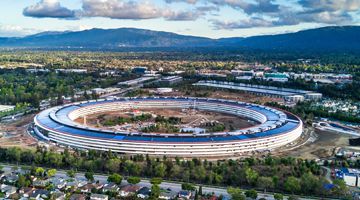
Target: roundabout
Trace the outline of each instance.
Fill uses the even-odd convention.
[[[184,157],[227,157],[244,155],[259,152],[269,151],[293,142],[302,134],[303,128],[302,121],[295,115],[272,108],[254,104],[229,100],[186,97],[142,97],[140,98],[122,98],[80,102],[52,108],[40,112],[34,119],[34,132],[42,139],[63,146],[86,150],[90,149],[115,152],[126,154],[146,154],[155,156]],[[184,109],[231,115],[240,118],[244,118],[256,122],[253,126],[215,132],[147,132],[139,130],[112,130],[101,127],[87,126],[86,121],[87,116],[101,113],[114,112],[123,113],[129,110],[150,110],[152,109]],[[79,123],[77,119],[83,119],[83,123]]]

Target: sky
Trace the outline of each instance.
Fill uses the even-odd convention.
[[[114,28],[129,27],[172,32],[180,34],[201,36],[213,38],[234,37],[245,37],[249,36],[293,32],[300,30],[328,26],[360,25],[360,0],[0,0],[0,37],[19,37],[45,31],[76,31],[94,28]]]

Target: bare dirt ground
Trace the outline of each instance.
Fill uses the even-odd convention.
[[[246,93],[239,91],[233,91],[231,92],[223,90],[211,91],[213,90],[205,90],[205,89],[200,91],[200,93],[202,92],[206,92],[210,95],[206,96],[208,98],[212,98],[227,99],[241,101],[245,102],[263,104],[267,102],[283,102],[283,98],[277,98],[264,96],[260,96],[248,93]],[[189,93],[191,94],[186,94],[182,91],[176,90],[176,91],[169,93],[164,94],[163,96],[196,96],[196,92]]]
[[[13,122],[5,123],[0,123],[0,131],[3,135],[0,139],[0,146],[3,147],[17,147],[28,148],[32,148],[36,147],[37,143],[37,140],[27,134],[26,130],[28,126],[33,120],[34,115],[27,115],[25,116],[20,118],[20,119]]]
[[[245,119],[236,116],[219,113],[213,112],[202,111],[198,111],[191,109],[182,110],[178,109],[167,109],[155,108],[153,109],[141,109],[141,112],[155,115],[159,115],[163,116],[167,118],[172,117],[176,117],[181,119],[181,125],[185,126],[200,127],[202,122],[209,121],[217,121],[224,124],[228,131],[231,127],[235,129],[240,129],[253,126],[257,123],[251,122]],[[106,119],[113,119],[119,117],[131,117],[126,112],[133,112],[133,110],[124,110],[120,112],[114,112],[98,113],[86,116],[86,122],[88,126],[94,127],[98,127],[108,129],[112,128],[102,126],[99,122],[99,117],[102,116]],[[85,123],[83,118],[79,118],[74,121],[81,124]],[[153,119],[145,122],[152,122],[155,120]]]
[[[333,156],[335,150],[339,147],[345,147],[349,146],[348,142],[349,136],[338,134],[336,133],[320,131],[310,128],[308,132],[305,132],[301,138],[297,142],[293,147],[294,148],[285,147],[274,155],[285,156],[300,157],[306,159],[311,159],[328,158]]]

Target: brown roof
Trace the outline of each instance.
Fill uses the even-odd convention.
[[[70,200],[86,200],[86,195],[80,194],[73,194],[72,196],[71,194]]]
[[[130,193],[134,193],[138,191],[140,188],[140,186],[136,185],[127,185],[123,187],[122,186],[121,191],[122,191]]]

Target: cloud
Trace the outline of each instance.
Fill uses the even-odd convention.
[[[221,29],[229,29],[227,30],[236,29],[252,28],[259,27],[269,27],[273,26],[273,22],[271,21],[260,18],[255,17],[253,18],[243,19],[236,21],[230,21],[230,22],[218,20],[212,20],[213,27],[218,30]]]
[[[39,30],[28,28],[24,28],[20,26],[12,25],[8,25],[0,24],[0,37],[20,37],[32,34],[39,32],[40,32]]]
[[[173,21],[193,21],[199,18],[202,14],[201,12],[193,11],[182,11],[180,12],[170,12],[168,13],[164,16],[166,20]]]
[[[297,1],[300,8],[289,7],[280,5],[273,7],[274,4],[267,0],[258,0],[259,4],[254,7],[254,5],[247,6],[242,5],[241,1],[223,0],[213,0],[222,2],[227,1],[228,4],[232,2],[233,6],[238,5],[248,14],[247,18],[232,21],[210,20],[215,29],[239,29],[255,27],[272,27],[292,25],[297,25],[303,23],[313,23],[331,25],[345,25],[352,24],[356,21],[351,14],[353,12],[357,12],[360,8],[360,0],[301,0]],[[278,10],[277,12],[272,12]]]
[[[346,11],[350,12],[357,11],[360,9],[360,1],[358,0],[299,0],[299,4],[303,7],[307,9],[314,10],[319,12],[330,11],[328,12],[339,11]]]
[[[145,19],[158,18],[163,16],[164,11],[147,2],[140,3],[136,1],[109,0],[83,0],[82,11],[82,17],[106,17],[114,19]]]
[[[228,6],[232,8],[237,10],[241,10],[247,14],[260,13],[265,13],[278,12],[280,7],[280,5],[273,2],[273,0],[256,0],[253,2],[251,2],[243,0],[209,0],[208,2],[212,3],[218,6]]]
[[[165,0],[166,3],[174,3],[183,2],[191,4],[195,4],[199,1],[197,0]]]
[[[162,0],[166,5],[152,3],[156,0],[81,0],[83,6],[78,10],[72,10],[61,5],[58,0],[40,0],[36,4],[26,7],[23,12],[25,16],[41,18],[45,17],[65,19],[76,19],[96,17],[101,17],[115,19],[124,19],[135,20],[154,19],[161,18],[168,21],[194,21],[200,18],[204,18],[208,20],[215,29],[238,29],[256,27],[270,27],[292,25],[297,25],[303,23],[312,23],[332,25],[346,25],[355,23],[354,13],[360,14],[360,0],[294,0],[290,3],[283,3],[283,1],[271,0]],[[236,12],[240,12],[246,16],[236,19],[231,19],[223,17],[223,7],[227,7],[232,9]],[[174,5],[171,3],[186,3],[186,7]]]
[[[40,18],[75,18],[75,11],[74,11],[62,6],[61,5],[58,1],[59,0],[42,0],[34,5],[33,5],[26,7],[23,11],[23,15],[31,17]]]
[[[79,10],[71,10],[61,6],[58,0],[42,0],[34,5],[24,8],[23,14],[26,16],[41,18],[49,17],[52,18],[62,18],[75,19],[95,17],[102,17],[114,19],[126,19],[137,20],[161,18],[171,21],[186,21],[195,20],[211,11],[216,10],[216,7],[212,6],[203,6],[193,9],[176,11],[166,7],[159,7],[147,1],[123,0],[82,0],[82,8]],[[192,0],[188,0],[189,4]]]

